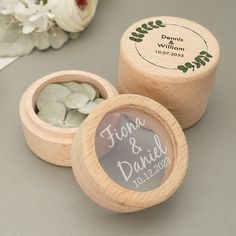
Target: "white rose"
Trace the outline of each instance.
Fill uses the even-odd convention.
[[[79,32],[81,31],[89,24],[93,17],[95,13],[98,1],[99,0],[58,0],[56,6],[55,4],[51,10],[55,17],[55,19],[54,19],[59,26],[59,27],[68,32]]]

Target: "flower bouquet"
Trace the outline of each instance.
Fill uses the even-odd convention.
[[[70,38],[73,39],[77,38],[79,34],[91,21],[95,13],[98,1],[99,0],[0,0],[0,57],[4,57],[8,56],[12,57],[25,55],[30,53],[35,48],[42,50],[48,49],[50,47],[57,49],[61,48]]]

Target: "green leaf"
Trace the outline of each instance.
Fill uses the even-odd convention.
[[[41,108],[37,115],[41,118],[39,119],[41,119],[47,123],[57,127],[62,127],[64,119],[65,119],[66,110],[65,106],[61,103],[57,102],[52,102]]]
[[[188,68],[190,68],[194,67],[191,63],[187,62],[186,64],[185,62],[185,66]]]
[[[208,57],[204,57],[204,59],[207,63],[208,62],[210,61]]]
[[[102,98],[98,98],[93,101],[98,104],[99,104],[103,102],[104,101],[106,100]]]
[[[196,62],[198,62],[202,65],[205,66],[207,64],[199,57],[195,57]]]
[[[135,37],[138,38],[136,37],[140,38],[143,38],[145,36],[142,34],[138,34],[134,32],[130,33]]]
[[[200,68],[201,66],[201,64],[197,62],[191,62],[197,66],[197,68]]]
[[[142,24],[142,27],[146,30],[152,30],[154,29],[150,27],[146,24]]]
[[[200,55],[204,55],[209,58],[212,58],[213,56],[209,54],[209,53],[205,51],[201,51],[200,54]]]
[[[148,22],[148,26],[149,25],[153,28],[159,28],[159,26],[153,24],[155,23],[153,21],[149,21],[151,22]]]
[[[186,67],[184,65],[180,65],[177,67],[179,70],[182,70]]]
[[[142,34],[147,34],[149,32],[145,30],[144,30],[140,27],[139,27],[135,30],[138,32]]]
[[[49,84],[43,89],[37,98],[36,103],[38,110],[40,110],[45,106],[52,102],[59,102],[63,104],[65,104],[65,102],[68,96],[73,93],[69,90],[69,89],[62,85],[58,84]]]
[[[94,102],[89,102],[83,107],[78,109],[79,112],[85,114],[89,114],[96,108],[98,104]]]
[[[93,101],[95,99],[96,95],[96,91],[94,87],[87,83],[82,83],[81,86],[82,86],[84,90],[80,92],[85,95],[90,99],[88,100]]]
[[[74,94],[69,95],[66,100],[65,104],[67,108],[72,109],[76,109],[81,108],[89,101],[89,97],[83,94],[78,93],[74,93]]]
[[[84,90],[83,89],[83,88],[78,82],[72,81],[70,82],[61,83],[61,85],[65,86],[67,88],[73,93],[79,93]]]
[[[67,113],[64,124],[64,128],[72,128],[79,127],[87,116],[87,115],[80,113],[76,110],[71,110]]]
[[[180,66],[176,67],[184,73],[186,73],[188,70],[188,68],[183,65],[178,65]]]
[[[143,40],[138,38],[130,37],[128,38],[131,40],[137,42],[142,42]]]
[[[201,50],[200,55],[206,55],[208,53],[206,51],[202,51]]]
[[[157,25],[160,27],[164,27],[166,26],[162,24],[164,23],[160,20],[157,20],[156,22],[156,26]]]
[[[205,55],[209,58],[213,58],[213,56],[208,53]]]

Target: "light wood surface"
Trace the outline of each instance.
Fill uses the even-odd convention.
[[[206,108],[210,91],[212,87],[216,72],[219,63],[220,51],[218,43],[214,36],[204,27],[192,21],[174,17],[154,17],[139,21],[129,27],[123,35],[121,40],[118,82],[118,89],[120,93],[131,93],[138,94],[149,97],[159,102],[171,111],[184,129],[189,127],[196,123],[202,116]],[[136,31],[138,28],[140,32],[140,27],[148,27],[148,31],[142,28],[144,32],[142,38],[137,37],[140,43],[129,39],[134,36],[141,33]],[[187,63],[194,65],[194,68],[189,68],[185,73],[177,68]],[[161,26],[156,25],[156,29],[147,24],[155,24],[156,21],[162,22]],[[199,53],[203,51],[207,52],[210,57],[205,57]]]
[[[131,95],[119,95],[110,99],[99,105],[99,106],[83,123],[76,134],[72,146],[72,167],[76,178],[81,187],[88,196],[100,205],[111,210],[121,212],[134,212],[161,203],[170,197],[179,187],[186,173],[188,158],[188,150],[185,137],[181,127],[172,114],[164,107],[151,99],[142,96],[129,94]],[[159,187],[153,190],[146,192],[141,192],[130,190],[118,184],[109,177],[101,166],[96,153],[96,147],[95,143],[97,128],[104,117],[110,112],[119,110],[120,109],[135,109],[154,118],[163,124],[171,140],[173,149],[173,166],[168,176],[163,184]]]
[[[44,160],[52,164],[63,166],[71,166],[70,153],[71,145],[74,135],[78,128],[61,128],[55,127],[43,121],[36,115],[35,110],[35,103],[36,99],[40,92],[47,84],[74,81],[90,83],[91,84],[100,91],[102,97],[109,98],[117,95],[116,89],[106,80],[96,75],[86,72],[69,70],[71,71],[62,71],[51,74],[44,77],[38,80],[34,83],[26,90],[21,99],[20,106],[20,115],[26,141],[31,150],[39,157]]]

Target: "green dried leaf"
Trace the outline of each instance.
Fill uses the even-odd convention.
[[[106,100],[102,98],[98,98],[93,101],[98,104],[99,104],[103,102],[104,101]]]
[[[78,109],[78,111],[84,114],[89,114],[96,108],[98,104],[94,102],[89,102],[83,107]]]
[[[72,128],[79,127],[87,116],[87,115],[80,113],[76,110],[71,110],[67,113],[64,126],[66,128]]]
[[[66,87],[70,90],[71,90],[72,93],[82,93],[80,92],[84,90],[83,89],[82,85],[77,82],[71,81],[73,82],[69,82],[63,83],[61,84]]]
[[[85,83],[82,83],[81,86],[83,87],[83,91],[81,93],[85,94],[89,99],[91,101],[93,101],[95,99],[96,95],[96,91],[94,87],[89,84]]]
[[[37,115],[44,121],[47,123],[57,127],[61,127],[63,126],[63,122],[65,118],[66,110],[65,106],[61,103],[57,102],[52,102],[42,107],[40,111],[39,111]]]
[[[74,93],[74,94],[69,95],[66,100],[65,103],[67,108],[74,109],[82,108],[89,100],[89,97],[87,95],[78,93]]]
[[[66,99],[71,93],[71,91],[67,88],[59,84],[49,84],[43,89],[37,98],[36,103],[38,109],[41,110],[42,108],[50,103],[55,102],[60,102],[64,104]]]

